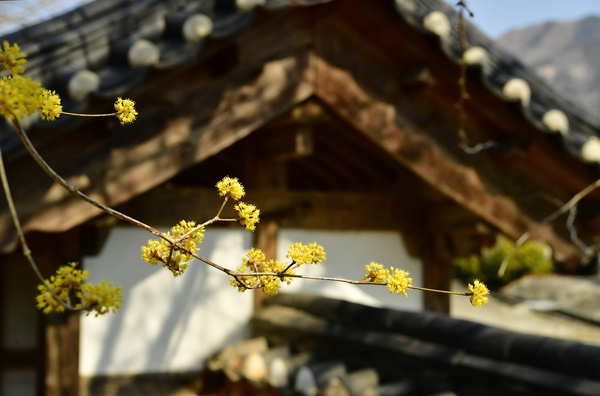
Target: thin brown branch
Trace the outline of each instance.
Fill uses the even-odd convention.
[[[467,117],[466,108],[466,101],[470,99],[470,95],[467,90],[467,68],[464,55],[469,46],[466,38],[466,34],[464,12],[468,12],[471,17],[475,16],[468,7],[465,1],[460,1],[456,4],[459,8],[458,17],[458,24],[457,28],[459,36],[460,50],[459,66],[460,68],[460,76],[458,82],[460,92],[458,101],[455,105],[457,109],[459,118],[459,124],[457,133],[459,140],[459,148],[468,154],[475,154],[487,149],[497,146],[497,141],[490,140],[471,146],[468,137],[466,130]]]
[[[68,182],[58,174],[48,165],[35,148],[18,121],[13,120],[13,124],[19,137],[29,154],[44,171],[57,183],[63,187],[72,194],[76,195],[83,200],[90,204],[115,217],[145,230],[172,243],[174,242],[162,233],[154,228],[109,207],[93,199],[82,192],[76,187]]]
[[[294,278],[312,280],[316,280],[337,282],[358,285],[387,286],[387,283],[377,283],[369,281],[361,281],[334,277],[314,276],[298,274],[289,274],[282,272],[257,272],[253,273],[233,272],[229,274],[234,277],[239,281],[239,277],[245,276],[248,277],[272,276],[282,278]],[[468,292],[463,292],[442,290],[420,287],[411,285],[406,288],[410,289],[423,291],[466,296],[470,296],[474,293]],[[243,284],[243,286],[249,289],[257,288],[258,287],[253,287]]]
[[[503,277],[509,262],[512,257],[514,256],[516,249],[523,245],[531,236],[534,232],[542,226],[547,224],[553,221],[573,208],[586,196],[596,189],[600,187],[600,179],[598,179],[573,196],[568,202],[552,213],[526,232],[515,242],[515,246],[504,259],[498,271],[498,277]]]
[[[74,308],[67,302],[61,299],[49,285],[41,273],[33,257],[32,252],[27,243],[16,209],[8,181],[2,155],[1,148],[0,149],[0,177],[11,216],[21,243],[23,254],[26,258],[32,269],[42,284],[44,284],[54,299],[67,310],[73,310]]]

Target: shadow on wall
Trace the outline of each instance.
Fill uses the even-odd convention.
[[[116,228],[112,232],[100,256],[84,258],[83,267],[90,271],[90,280],[95,283],[103,278],[123,287],[124,304],[116,315],[108,315],[104,317],[82,316],[80,339],[80,375],[86,376],[167,372],[182,372],[202,369],[205,359],[227,344],[247,337],[247,324],[252,312],[253,301],[252,293],[238,293],[229,285],[228,276],[198,261],[190,262],[190,267],[182,276],[174,278],[170,272],[162,267],[149,265],[141,260],[140,249],[152,235],[144,231],[130,228]],[[240,230],[208,230],[201,246],[200,254],[219,264],[235,268],[250,246],[251,234]]]
[[[328,257],[323,264],[304,266],[299,273],[316,276],[338,277],[356,280],[362,280],[365,273],[365,266],[373,261],[383,264],[387,269],[391,266],[409,271],[415,286],[423,286],[422,261],[409,255],[400,234],[395,231],[327,231],[284,229],[279,236],[277,257],[284,261],[289,245],[295,242],[311,243],[316,242],[323,246]],[[391,294],[385,286],[360,286],[343,283],[295,279],[290,286],[283,286],[280,292],[300,292],[313,293],[328,297],[341,299],[366,305],[416,311],[423,310],[423,292],[413,290],[408,292],[409,298],[395,294]]]

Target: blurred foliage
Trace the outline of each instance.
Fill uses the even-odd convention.
[[[456,278],[466,281],[471,281],[475,279],[479,279],[490,287],[498,287],[529,274],[544,274],[553,272],[553,264],[551,258],[551,249],[547,244],[537,241],[529,241],[525,243],[515,251],[509,263],[503,278],[499,279],[497,274],[503,260],[514,248],[514,243],[503,236],[498,236],[493,247],[483,247],[479,256],[475,256],[453,259],[453,271]]]

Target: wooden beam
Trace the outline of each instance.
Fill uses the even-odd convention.
[[[399,115],[395,103],[373,96],[362,87],[352,70],[345,70],[330,63],[317,55],[313,61],[317,70],[317,96],[341,117],[393,155],[395,159],[411,170],[427,183],[455,202],[471,211],[509,236],[515,239],[539,223],[525,215],[511,197],[492,193],[475,169],[460,162],[442,149],[438,143],[428,137],[427,131],[415,125],[408,127],[397,122],[407,114]],[[552,246],[556,258],[560,261],[579,260],[577,248],[554,231],[551,226],[545,226],[538,229],[535,236],[546,241]],[[372,70],[370,74],[377,74],[381,71]],[[369,64],[365,62],[361,67],[368,68]]]
[[[281,227],[324,229],[393,229],[410,232],[414,224],[414,203],[396,194],[373,193],[334,192],[274,190],[252,190],[243,198],[246,202],[254,204],[261,210],[261,217],[265,218],[274,217],[278,218]],[[187,187],[160,187],[140,196],[119,207],[119,209],[131,216],[154,226],[170,226],[183,219],[199,221],[204,221],[213,217],[217,212],[222,202],[215,188]],[[231,205],[228,205],[223,216],[236,217]],[[262,221],[257,227],[263,226]]]
[[[284,161],[312,155],[314,153],[313,134],[312,128],[305,126],[297,126],[293,127],[288,127],[274,134],[270,134],[265,139],[261,139],[261,148],[260,146],[261,157],[269,161]]]

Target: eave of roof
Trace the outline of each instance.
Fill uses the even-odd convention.
[[[3,40],[19,43],[28,55],[29,61],[27,74],[62,95],[64,105],[75,110],[85,108],[92,97],[107,98],[123,95],[142,82],[148,69],[167,69],[179,66],[195,59],[202,53],[206,40],[215,39],[221,40],[241,32],[252,22],[259,7],[272,11],[293,7],[319,4],[332,0],[198,0],[193,2],[182,0],[159,1],[155,0],[129,1],[101,0],[92,2],[59,17],[5,36]],[[505,52],[467,21],[466,30],[469,46],[465,59],[468,65],[492,93],[506,101],[520,103],[523,117],[543,132],[557,136],[564,149],[586,163],[600,163],[600,120],[563,98],[539,77],[513,57]],[[461,52],[458,34],[455,28],[458,22],[456,11],[443,0],[380,0],[388,5],[390,10],[420,32],[436,37],[441,51],[457,63]],[[0,133],[0,139],[4,153],[16,147],[13,135],[4,128]],[[87,91],[74,94],[73,85],[88,83]],[[196,34],[189,33],[190,25],[195,25]],[[82,76],[82,71],[90,72]]]
[[[477,77],[490,92],[506,101],[519,104],[523,117],[542,132],[555,136],[565,150],[586,163],[600,163],[600,143],[599,137],[600,118],[590,114],[565,98],[531,70],[514,57],[502,49],[472,24],[466,21],[465,28],[468,45],[465,54],[465,62],[470,70],[469,78]],[[450,59],[459,62],[461,51],[459,34],[456,28],[458,24],[458,14],[450,5],[441,0],[395,0],[394,9],[401,18],[416,29],[437,39],[440,50]]]
[[[96,0],[63,15],[5,36],[0,40],[18,44],[28,56],[26,75],[61,95],[63,107],[76,111],[84,112],[93,98],[114,100],[116,96],[124,96],[134,88],[144,83],[147,73],[151,70],[171,70],[194,61],[203,54],[207,41],[221,41],[230,39],[247,28],[256,17],[258,8],[271,12],[325,3],[332,0],[198,0],[194,1],[178,0],[161,1],[157,0],[125,1],[115,0]],[[3,152],[8,153],[21,150],[20,145],[8,125],[0,125],[0,142]],[[24,122],[26,126],[34,125],[42,129],[48,124],[38,120],[34,116]],[[76,123],[72,118],[62,117],[53,123],[67,126]],[[44,144],[49,138],[38,140],[34,135],[34,142]]]

